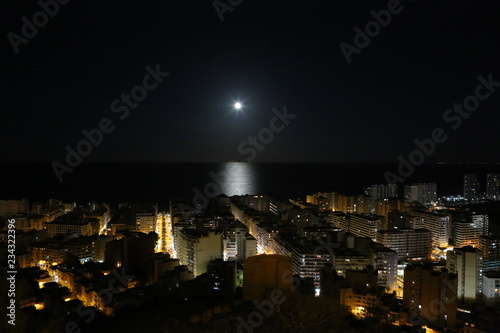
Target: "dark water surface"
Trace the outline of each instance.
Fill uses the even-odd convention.
[[[0,164],[0,199],[27,198],[31,200],[40,200],[48,198],[59,198],[65,200],[89,200],[119,202],[127,200],[152,200],[166,203],[169,197],[176,195],[193,198],[195,188],[201,191],[220,191],[228,195],[249,194],[271,194],[286,198],[293,198],[313,192],[324,191],[334,191],[345,194],[352,195],[361,193],[363,186],[386,183],[384,172],[389,171],[397,172],[397,165],[380,164],[274,164],[235,162],[221,163],[106,163],[83,164],[75,168],[73,172],[64,175],[64,180],[60,183],[49,164]],[[500,165],[441,165],[424,165],[417,168],[412,176],[406,180],[405,184],[416,182],[436,182],[438,186],[438,196],[462,193],[463,173],[478,173],[484,190],[486,173],[500,172]],[[218,176],[220,185],[214,186],[215,182],[211,175]]]

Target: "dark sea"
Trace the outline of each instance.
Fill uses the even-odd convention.
[[[223,193],[229,196],[249,194],[269,194],[284,198],[297,198],[313,192],[336,192],[348,195],[360,194],[364,186],[387,183],[383,174],[388,170],[397,173],[397,164],[269,164],[261,163],[229,162],[222,163],[103,163],[83,164],[75,168],[73,172],[64,174],[63,181],[59,182],[50,164],[0,164],[0,199],[12,199],[27,198],[32,201],[54,198],[70,201],[104,201],[108,202],[135,201],[155,201],[165,204],[172,195],[192,199],[196,191],[211,193]],[[463,173],[478,173],[484,190],[486,173],[500,172],[500,164],[430,164],[416,167],[414,173],[406,179],[404,185],[416,182],[437,182],[438,196],[462,194]],[[213,179],[218,177],[218,183]]]

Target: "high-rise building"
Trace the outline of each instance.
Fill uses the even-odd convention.
[[[78,235],[87,236],[98,234],[99,230],[99,220],[94,218],[84,218],[82,219],[74,217],[76,218],[61,218],[45,224],[49,236],[53,237],[60,234],[65,234],[74,233]],[[70,214],[67,214],[60,217],[65,217]]]
[[[394,230],[388,230],[378,231],[376,241],[397,252],[398,260],[409,259],[423,259],[430,258],[432,251],[432,242],[431,231],[424,229],[398,229]]]
[[[388,290],[393,290],[397,288],[397,267],[398,259],[396,251],[393,250],[380,244],[371,242],[370,245],[370,250],[369,248],[368,253],[370,260],[370,265],[374,267],[377,271],[378,275],[378,285],[384,287]]]
[[[366,309],[369,308],[376,307],[378,304],[378,297],[376,292],[371,290],[361,289],[349,287],[342,287],[339,292],[340,304],[341,306],[345,306],[350,312],[359,318],[365,317],[366,313]]]
[[[479,179],[477,174],[465,174],[464,177],[464,198],[469,201],[473,201],[479,199],[480,195],[480,188]]]
[[[43,215],[32,215],[20,213],[13,216],[11,217],[15,218],[15,222],[16,230],[22,230],[26,231],[35,230],[41,230],[45,229],[45,224],[44,226],[45,218]]]
[[[156,226],[157,218],[155,213],[153,212],[144,212],[142,213],[136,213],[136,226],[135,231],[144,233],[155,232],[156,232]]]
[[[238,222],[226,227],[226,229],[223,234],[223,258],[226,262],[227,260],[236,261],[242,261],[246,259],[245,255],[246,253],[246,237],[248,233],[248,230],[245,226]]]
[[[329,223],[334,225],[337,228],[342,229],[346,231],[348,231],[349,225],[349,216],[344,213],[339,211],[336,211],[329,214]]]
[[[277,215],[283,211],[287,208],[287,204],[269,195],[246,195],[238,198],[242,204],[259,212],[266,213],[271,213]]]
[[[258,247],[263,254],[266,249],[259,236],[258,237],[259,222],[263,220],[263,216],[257,212],[249,209],[244,205],[240,202],[235,200],[231,200],[230,203],[231,212],[238,221],[248,228],[248,232],[254,237],[256,238]]]
[[[493,258],[489,258],[487,259],[483,258],[483,272],[490,271],[500,271],[500,259]]]
[[[353,213],[355,210],[356,197],[352,196],[338,195],[337,198],[337,203],[336,207],[332,208],[336,211],[340,211],[346,213]]]
[[[412,218],[410,213],[396,210],[393,210],[387,214],[387,228],[388,230],[397,229],[412,228]]]
[[[84,216],[86,218],[94,218],[98,220],[99,222],[99,231],[100,233],[103,232],[107,225],[107,223],[109,220],[109,216],[108,211],[104,210],[105,211],[95,211],[92,213],[88,213],[90,214],[85,213]]]
[[[283,291],[292,289],[293,285],[293,271],[291,259],[286,256],[272,254],[274,255],[259,255],[250,257],[246,259],[243,265],[244,269],[243,299],[249,301],[259,301],[273,297],[277,290]]]
[[[315,194],[310,194],[306,196],[306,203],[311,203],[309,204],[317,205],[320,212],[326,211],[330,211],[333,209],[336,196],[336,192],[326,193],[319,192]]]
[[[355,212],[359,214],[370,214],[375,212],[375,203],[372,197],[364,195],[359,195],[354,199],[356,200],[355,205]]]
[[[472,246],[476,247],[480,247],[480,236],[484,236],[488,235],[489,221],[488,215],[484,214],[483,215],[474,213],[470,216],[467,216],[465,219],[457,221],[453,224],[454,233],[453,237],[456,247]]]
[[[483,277],[483,300],[485,305],[499,308],[500,304],[500,271],[487,271],[489,272],[484,272]]]
[[[333,257],[333,261],[332,265],[335,269],[337,274],[340,276],[344,276],[347,269],[356,270],[362,270],[372,263],[368,255],[359,253],[360,252],[350,249],[346,250],[341,250],[335,251],[335,255]]]
[[[486,259],[500,259],[500,235],[489,235],[487,236],[480,236],[479,241],[479,247],[483,252],[483,257]]]
[[[456,327],[457,297],[457,276],[444,270],[440,271],[435,271],[431,266],[413,265],[409,265],[405,268],[404,275],[403,302],[403,309],[408,312],[408,318],[420,317],[429,323],[444,327]]]
[[[364,188],[364,195],[371,197],[373,201],[375,201],[381,199],[397,198],[398,196],[398,186],[395,184],[383,184],[379,185],[372,185]]]
[[[428,212],[412,212],[412,228],[417,229],[426,229],[431,231],[432,235],[432,247],[447,247],[451,233],[451,220],[449,215],[436,212],[432,213]]]
[[[24,214],[30,213],[29,206],[29,201],[26,199],[23,199],[19,200],[0,200],[0,216],[5,217],[10,217],[18,213],[26,213]],[[37,213],[39,212],[35,212],[33,213]]]
[[[50,238],[46,240],[29,245],[28,249],[31,254],[31,262],[39,266],[46,267],[55,264],[60,264],[64,261],[66,254],[71,254],[77,257],[80,261],[82,263],[95,260],[95,243],[98,235],[92,236],[68,237],[66,239],[54,238]]]
[[[156,283],[161,279],[166,277],[168,275],[172,274],[176,267],[186,267],[184,266],[180,266],[179,259],[172,259],[169,254],[161,253],[155,253],[152,259],[153,263],[153,274],[152,283]]]
[[[274,245],[273,247],[274,237],[278,234],[278,230],[275,225],[268,223],[258,223],[256,227],[255,239],[257,240],[257,247],[258,253],[274,254]]]
[[[429,203],[437,201],[437,187],[436,183],[416,183],[418,184],[405,185],[404,190],[404,197],[406,202],[412,202]]]
[[[253,236],[249,235],[247,235],[245,239],[245,253],[244,257],[245,259],[251,256],[254,256],[258,254],[257,251],[257,241]]]
[[[500,174],[498,173],[491,173],[486,175],[486,194],[487,198],[495,200],[499,200],[500,198]]]
[[[376,290],[379,285],[378,282],[378,276],[377,271],[372,266],[368,266],[365,270],[347,270],[346,273],[345,281],[349,286],[353,288],[364,289],[372,289]]]
[[[482,300],[481,291],[482,293],[483,273],[483,256],[481,250],[469,246],[459,248],[455,248],[447,254],[446,266],[450,273],[458,274],[458,282],[457,297],[461,302],[470,303],[474,303]]]
[[[325,211],[331,210],[335,210],[335,208],[337,205],[337,194],[334,192],[319,192],[314,194],[310,194],[306,196],[306,202],[315,205],[317,205],[320,212]]]
[[[394,199],[382,199],[375,201],[374,210],[375,214],[383,216],[387,216],[390,212],[399,210],[401,207],[402,202],[400,200],[396,199],[392,198]]]
[[[488,235],[489,233],[489,218],[487,214],[478,214],[474,212],[472,214],[472,221],[475,226],[477,226],[477,228],[482,230],[482,235]]]
[[[237,265],[235,261],[228,262],[221,259],[217,259],[209,262],[207,266],[207,274],[210,282],[210,286],[214,291],[214,296],[227,297],[233,297],[236,289],[236,269]]]
[[[114,240],[106,243],[105,248],[105,262],[113,268],[125,267],[129,271],[150,280],[152,279],[153,267],[152,260],[154,253],[155,245],[158,239],[157,233],[144,234],[144,233],[131,232],[124,237],[118,240]]]
[[[109,242],[113,241],[113,237],[111,236],[100,235],[95,241],[95,261],[100,262],[104,262],[105,258],[105,254],[106,244]]]
[[[312,210],[308,209],[291,209],[287,211],[288,221],[300,227],[304,227],[311,226],[317,224],[319,224],[319,219],[317,215]]]
[[[351,214],[349,218],[350,219],[349,226],[349,231],[357,236],[364,237],[368,237],[373,240],[376,240],[377,232],[382,229],[385,218],[383,216],[368,214]]]
[[[217,231],[201,232],[193,229],[185,228],[178,234],[178,238],[176,241],[176,253],[180,261],[181,265],[185,265],[193,272],[194,276],[197,276],[207,272],[207,265],[211,260],[222,259],[222,233]]]
[[[349,308],[352,313],[356,315],[363,316],[367,308],[373,307],[378,305],[378,299],[377,290],[379,286],[378,281],[378,274],[377,270],[370,266],[363,270],[346,270],[345,285],[341,286],[339,291],[340,293],[340,304]]]
[[[325,264],[332,262],[332,255],[328,250],[324,248],[315,240],[310,240],[289,235],[280,235],[275,236],[274,243],[274,251],[276,254],[283,255],[290,258],[293,264],[293,273],[303,279],[313,279],[319,287],[320,274],[321,268],[325,266]]]

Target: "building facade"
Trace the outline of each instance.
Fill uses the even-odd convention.
[[[181,265],[186,265],[193,273],[195,277],[207,272],[207,266],[210,261],[223,258],[222,249],[222,233],[213,231],[201,233],[193,229],[184,228],[179,234],[179,238],[176,244],[176,252]]]
[[[421,212],[412,212],[412,228],[417,229],[426,229],[431,231],[432,237],[432,245],[434,248],[439,247],[448,247],[449,241],[451,234],[451,220],[449,215],[439,213]]]
[[[477,174],[465,174],[464,177],[464,187],[463,185],[464,193],[464,198],[469,201],[474,201],[480,198],[480,186],[479,179]]]
[[[491,173],[486,175],[486,194],[487,198],[494,200],[499,200],[500,198],[500,174],[496,173]]]
[[[485,305],[495,307],[500,307],[500,271],[488,271],[483,274],[483,300]]]
[[[467,247],[455,248],[447,254],[446,266],[449,271],[457,275],[457,296],[460,301],[466,303],[474,303],[482,300],[483,266],[483,259],[482,252],[478,249],[468,246]]]
[[[410,202],[429,203],[437,201],[437,187],[436,183],[416,183],[418,184],[405,185],[404,190],[404,197],[406,202]]]
[[[421,318],[425,320],[429,323],[444,327],[456,327],[457,297],[457,276],[444,270],[440,271],[435,271],[431,266],[413,265],[409,265],[405,268],[404,275],[403,308],[408,314],[408,318]]]
[[[425,229],[399,229],[395,230],[388,230],[378,231],[376,241],[397,252],[398,260],[409,259],[426,259],[430,258],[432,251],[432,236],[430,231]]]
[[[375,241],[377,236],[377,232],[383,228],[384,218],[385,217],[377,215],[369,214],[351,214],[349,218],[349,226],[348,231],[360,237],[367,237]]]

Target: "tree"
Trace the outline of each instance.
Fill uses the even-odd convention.
[[[373,306],[366,308],[365,315],[363,322],[367,328],[367,332],[384,332],[387,325],[395,324],[399,319],[399,315],[389,311],[390,309],[379,306]]]

